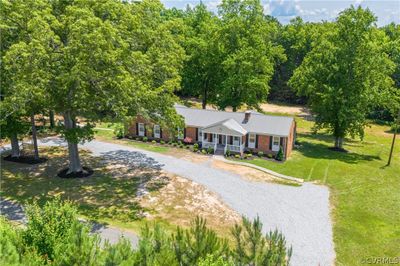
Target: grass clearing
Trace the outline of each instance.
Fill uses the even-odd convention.
[[[328,147],[333,146],[333,138],[325,133],[313,134],[311,130],[313,123],[302,119],[298,119],[298,140],[301,146],[294,151],[289,159],[283,163],[277,163],[257,158],[247,162],[284,174],[327,185],[331,190],[332,215],[334,222],[334,239],[338,265],[355,265],[360,264],[361,259],[367,257],[394,257],[399,255],[400,239],[400,155],[400,142],[396,144],[391,167],[386,167],[392,136],[387,133],[390,127],[374,124],[367,128],[364,140],[346,140],[344,147],[349,153],[342,153],[329,150]]]
[[[117,160],[108,159],[104,161],[97,157],[92,156],[90,152],[84,150],[80,151],[83,165],[91,166],[95,171],[92,177],[85,178],[65,179],[57,177],[57,172],[66,166],[66,149],[59,147],[40,147],[40,154],[50,159],[46,163],[35,165],[29,165],[2,161],[1,174],[1,196],[24,204],[36,200],[42,205],[51,198],[57,195],[64,199],[68,199],[77,203],[79,212],[82,217],[140,233],[140,229],[147,223],[159,222],[166,230],[175,229],[176,225],[188,226],[197,214],[206,217],[210,226],[223,236],[228,236],[230,227],[236,219],[229,220],[230,216],[237,217],[235,213],[220,201],[216,196],[199,185],[185,179],[170,175],[158,170],[141,167],[128,167]],[[138,194],[138,190],[145,186],[150,193],[144,196]],[[205,209],[198,208],[203,201],[209,201]],[[187,206],[198,206],[194,209]],[[175,209],[174,206],[183,206]]]

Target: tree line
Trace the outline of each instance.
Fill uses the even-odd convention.
[[[216,13],[210,12],[203,3],[185,10],[167,9],[157,0],[131,1],[108,0],[102,1],[62,0],[1,0],[1,17],[0,24],[2,32],[1,55],[1,136],[11,138],[12,156],[19,157],[18,136],[25,133],[29,126],[35,139],[35,115],[55,113],[63,116],[64,124],[58,129],[68,143],[70,173],[82,171],[77,143],[93,138],[93,126],[98,119],[109,118],[120,120],[140,114],[173,128],[182,123],[172,107],[178,96],[191,96],[201,98],[203,109],[210,103],[221,109],[231,106],[234,112],[242,106],[258,109],[260,103],[269,100],[308,104],[316,118],[316,129],[326,129],[334,135],[336,148],[341,149],[346,135],[363,137],[368,116],[372,113],[392,119],[400,106],[400,26],[393,24],[380,28],[376,25],[377,19],[370,10],[352,6],[341,12],[334,22],[307,23],[297,18],[287,25],[281,25],[275,18],[265,15],[259,0],[223,0]],[[88,122],[82,127],[77,124],[78,117],[84,117]],[[39,157],[34,140],[35,156]]]
[[[118,265],[175,265],[186,266],[197,265],[201,266],[288,265],[292,254],[292,249],[287,247],[286,241],[283,235],[277,231],[271,231],[265,234],[262,230],[262,224],[257,217],[252,221],[245,218],[231,229],[232,237],[231,246],[226,239],[218,237],[215,231],[208,227],[204,219],[197,217],[188,229],[177,227],[172,234],[167,233],[157,223],[152,226],[146,225],[143,229],[137,246],[133,247],[128,239],[122,236],[115,245],[100,239],[99,235],[91,233],[90,224],[86,224],[78,220],[77,209],[73,203],[56,198],[40,207],[35,203],[26,207],[28,221],[26,227],[22,228],[15,227],[0,216],[0,265],[29,265],[33,266],[48,265],[79,265],[96,266],[103,265],[107,266]]]

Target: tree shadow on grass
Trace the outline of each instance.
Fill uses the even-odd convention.
[[[58,147],[47,147],[42,151],[49,159],[46,163],[39,165],[22,166],[12,162],[4,162],[2,166],[2,196],[17,200],[21,203],[30,202],[35,199],[41,205],[58,194],[64,199],[69,199],[77,202],[80,213],[94,220],[109,218],[121,221],[130,221],[140,219],[142,210],[138,202],[138,190],[148,182],[161,175],[161,165],[154,160],[136,152],[118,152],[108,153],[101,157],[94,157],[82,149],[81,154],[83,165],[88,165],[94,169],[94,173],[91,177],[66,179],[57,177],[57,172],[67,165],[65,149]]]
[[[365,161],[380,160],[379,156],[370,155],[351,152],[340,152],[329,149],[329,148],[333,147],[333,137],[323,134],[298,134],[298,136],[302,138],[298,151],[302,154],[307,157],[319,159],[338,160],[347,163],[351,164],[355,164],[361,161]],[[361,146],[358,141],[354,140],[347,139],[344,141],[352,146]]]

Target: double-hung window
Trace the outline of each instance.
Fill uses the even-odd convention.
[[[273,137],[272,150],[275,151],[279,151],[280,141],[280,137],[274,136]]]
[[[160,126],[158,125],[154,125],[154,129],[153,130],[155,139],[156,138],[160,138]]]
[[[201,141],[203,140],[203,136],[202,131],[201,129],[198,129],[198,140]]]
[[[144,123],[138,123],[138,132],[139,136],[145,136],[145,128]]]
[[[256,134],[252,133],[249,133],[248,138],[249,136],[248,143],[248,147],[251,148],[255,148],[256,138]]]

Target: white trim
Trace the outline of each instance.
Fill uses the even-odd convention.
[[[155,124],[153,128],[154,138],[160,138],[161,134],[160,133],[160,125]],[[158,130],[156,130],[157,128]],[[158,133],[156,132],[158,131]]]
[[[197,137],[198,141],[203,141],[203,133],[201,129],[199,127],[198,129],[198,136]]]
[[[277,136],[273,136],[272,141],[272,151],[279,151],[280,145],[280,137]],[[276,142],[279,144],[275,145],[275,143]],[[277,142],[276,140],[277,138]]]
[[[138,123],[138,135],[141,136],[145,136],[145,128],[144,123]]]
[[[248,143],[248,148],[255,148],[256,140],[257,135],[254,133],[249,133],[248,138],[249,136]],[[251,136],[254,137],[254,141],[253,142],[249,141],[251,140]]]
[[[240,146],[240,143],[241,137],[237,136],[233,136],[232,145],[236,146]],[[236,140],[235,142],[235,138],[238,138],[237,142]]]

